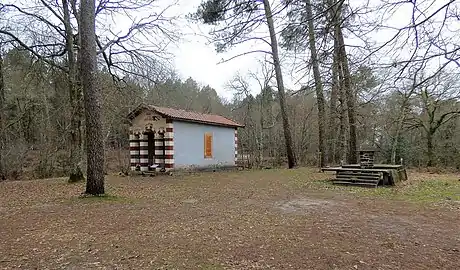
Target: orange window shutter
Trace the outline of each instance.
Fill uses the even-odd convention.
[[[204,141],[205,139],[204,146],[204,157],[207,158],[212,158],[212,133],[205,133],[205,136]]]

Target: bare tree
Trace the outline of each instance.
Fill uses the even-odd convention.
[[[63,14],[63,21],[65,29],[68,75],[68,83],[70,106],[72,114],[70,126],[70,167],[71,165],[69,180],[71,182],[77,182],[85,179],[81,168],[82,164],[83,152],[82,115],[83,111],[82,104],[82,95],[78,73],[77,54],[75,47],[80,46],[79,38],[75,42],[71,21],[70,3],[66,0],[62,0]]]
[[[393,141],[391,147],[391,158],[390,162],[393,164],[396,164],[396,159],[398,150],[398,146],[402,132],[403,132],[405,122],[409,116],[410,110],[410,102],[417,89],[418,79],[418,74],[422,66],[417,70],[413,71],[414,74],[412,79],[410,85],[403,85],[397,88],[396,92],[401,98],[399,110],[397,113],[396,121],[396,127],[393,136]]]
[[[37,0],[36,6],[20,2],[8,4],[0,4],[0,10],[6,14],[4,18],[0,18],[5,27],[0,29],[0,35],[4,36],[15,46],[29,51],[33,56],[51,66],[67,74],[69,105],[68,115],[70,123],[66,129],[69,140],[69,182],[83,180],[83,173],[81,167],[83,163],[83,98],[78,69],[79,38],[80,11],[76,0],[63,0],[59,1]],[[108,22],[116,20],[122,16],[127,20],[131,20],[131,24],[124,31],[116,32],[109,27],[111,23],[97,24],[98,34],[96,38],[100,62],[118,83],[126,75],[156,82],[161,78],[155,77],[153,73],[165,73],[160,71],[169,68],[166,51],[169,42],[177,39],[177,35],[174,31],[174,18],[167,17],[165,13],[171,5],[156,12],[154,0],[129,0],[125,1],[99,1],[95,13],[98,20]],[[155,61],[155,70],[150,70],[147,76],[142,67],[149,66]],[[141,10],[145,10],[146,6],[150,8],[148,12],[141,13],[144,16],[131,16]],[[145,41],[145,36],[156,36],[156,42]],[[33,24],[34,28],[29,27]]]
[[[73,30],[71,14],[69,7],[70,3],[66,0],[62,0],[62,7],[57,3],[48,2],[44,0],[40,0],[39,5],[35,6],[26,6],[22,7],[15,4],[2,5],[2,8],[18,16],[19,20],[13,20],[2,34],[12,39],[13,43],[17,46],[27,50],[40,60],[51,66],[67,73],[70,104],[69,116],[70,120],[70,127],[68,132],[70,141],[69,146],[69,182],[75,182],[85,179],[81,168],[83,164],[82,155],[83,148],[82,127],[83,113],[81,88],[78,83],[76,56],[76,48],[78,48],[78,42],[74,42],[76,34]],[[13,26],[32,22],[36,22],[38,26],[42,28],[42,33],[35,33],[36,29],[26,28],[31,34],[16,32]],[[60,24],[65,25],[63,30]],[[74,5],[76,1],[71,1]],[[50,18],[55,18],[55,22]],[[39,38],[41,34],[44,38]]]
[[[265,132],[263,131],[269,130],[269,132],[273,128],[275,124],[273,120],[272,113],[271,104],[270,104],[272,92],[271,87],[271,82],[274,76],[274,70],[273,66],[266,60],[261,62],[262,74],[261,73],[262,78],[254,72],[250,72],[250,77],[257,81],[258,85],[259,85],[260,95],[259,114],[260,112],[260,132],[258,144],[259,156],[260,163],[263,163],[265,157],[264,152],[265,141],[264,143]]]
[[[413,128],[420,128],[424,133],[426,141],[426,155],[427,159],[426,166],[430,167],[435,165],[434,144],[435,135],[442,126],[460,116],[460,105],[458,101],[460,97],[460,86],[458,82],[459,75],[455,73],[442,72],[436,76],[426,81],[417,88],[417,96],[419,100],[419,105],[415,108],[412,116],[407,118],[406,123]]]
[[[391,61],[380,61],[379,65],[386,67],[396,67],[400,70],[394,79],[404,79],[406,71],[413,65],[422,62],[434,59],[442,59],[455,65],[460,67],[460,48],[457,46],[458,42],[458,29],[449,27],[458,21],[458,13],[459,3],[455,0],[449,0],[441,1],[437,0],[419,1],[390,1],[385,0],[378,2],[377,7],[369,7],[377,10],[381,13],[372,24],[372,30],[392,31],[387,33],[388,38],[383,42],[377,43],[371,48],[371,52],[366,58],[385,55]],[[393,18],[402,10],[411,10],[410,16],[405,17],[402,22],[404,27],[396,27],[391,24]]]

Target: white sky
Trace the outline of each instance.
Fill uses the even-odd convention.
[[[214,49],[213,45],[206,45],[206,38],[198,37],[192,37],[180,44],[178,48],[172,51],[175,53],[174,63],[179,75],[183,78],[191,77],[201,84],[208,84],[217,91],[220,96],[227,98],[231,98],[233,94],[229,89],[226,89],[225,84],[238,72],[244,74],[250,70],[257,70],[260,66],[255,56],[244,56],[224,63],[218,64],[224,57],[228,58],[229,55],[236,50],[223,54],[217,54]],[[253,89],[256,91],[259,89]]]

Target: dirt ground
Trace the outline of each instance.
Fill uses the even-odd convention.
[[[314,169],[296,169],[207,173],[154,177],[107,177],[107,196],[103,198],[78,198],[79,193],[84,190],[84,184],[66,184],[64,179],[58,179],[0,183],[0,269],[265,269],[460,269],[460,181],[457,175],[437,175],[409,172],[410,180],[397,187],[372,189],[333,186],[326,181],[332,174],[317,173]]]

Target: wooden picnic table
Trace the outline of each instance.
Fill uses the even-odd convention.
[[[373,167],[375,169],[399,169],[403,167],[403,165],[389,164],[374,164]],[[361,168],[360,164],[343,164],[341,168]]]
[[[347,171],[366,172],[377,172],[388,173],[391,171],[388,169],[364,168],[356,168],[338,167],[324,167],[326,168],[321,168],[322,171]]]
[[[376,164],[370,168],[361,168],[359,164],[349,164],[339,167],[325,167],[320,169],[324,172],[327,171],[331,171],[336,172],[336,178],[334,181],[335,184],[350,184],[372,186],[377,186],[380,182],[384,185],[394,185],[396,182],[407,179],[407,175],[405,170],[402,165],[384,164]]]

